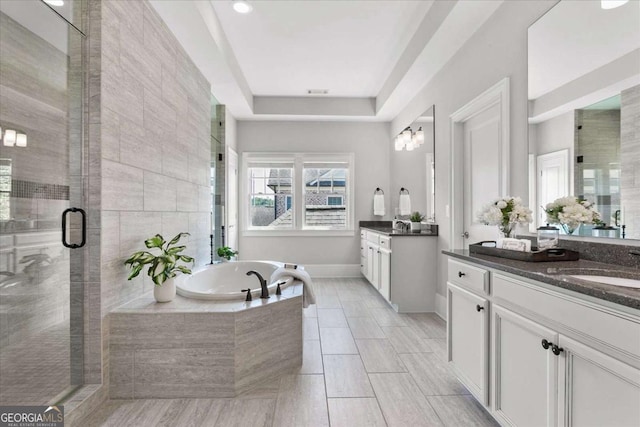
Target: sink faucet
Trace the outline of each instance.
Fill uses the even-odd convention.
[[[251,270],[246,273],[247,276],[254,275],[259,279],[261,287],[261,294],[260,298],[264,299],[268,299],[270,297],[269,295],[269,291],[267,287],[267,283],[260,273],[256,272],[258,271]]]

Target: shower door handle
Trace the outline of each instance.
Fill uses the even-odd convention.
[[[72,207],[74,208],[69,208],[63,211],[62,216],[62,243],[65,247],[74,249],[79,248],[84,246],[86,242],[86,213],[83,209]],[[79,212],[82,218],[82,231],[81,240],[80,244],[70,243],[67,242],[66,239],[67,217],[69,213],[74,213]]]

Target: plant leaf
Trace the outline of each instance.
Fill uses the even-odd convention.
[[[181,238],[183,236],[188,236],[191,234],[187,232],[180,232],[169,242],[169,246],[176,244]]]
[[[175,268],[184,274],[190,274],[192,273],[191,269],[188,268],[184,266],[178,266]]]
[[[186,246],[177,246],[172,248],[171,248],[166,251],[169,254],[175,255],[184,250],[185,248],[186,250]]]
[[[191,257],[186,255],[181,255],[180,254],[179,259],[184,262],[189,262],[193,263],[195,262],[194,258]]]
[[[161,248],[162,246],[165,242],[164,238],[161,235],[157,234],[155,236],[144,241],[147,248]]]
[[[143,265],[142,264],[138,264],[132,268],[132,270],[128,277],[128,280],[132,280],[134,278],[138,276],[143,267]]]

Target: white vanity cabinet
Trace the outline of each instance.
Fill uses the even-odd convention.
[[[448,262],[448,351],[450,363],[459,379],[489,410],[502,426],[640,426],[640,313],[535,281],[456,259],[450,258]],[[484,308],[491,316],[480,319],[473,309],[474,301]],[[482,347],[487,337],[491,345]],[[480,374],[484,368],[488,369],[486,376]]]
[[[361,270],[363,275],[390,305],[398,312],[433,312],[435,307],[436,283],[435,269],[436,257],[436,240],[429,236],[391,236],[369,230],[361,230],[361,252]]]

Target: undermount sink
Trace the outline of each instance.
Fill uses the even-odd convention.
[[[570,277],[581,280],[594,282],[617,286],[632,288],[636,288],[640,289],[640,280],[631,279],[627,278],[595,275],[570,275]]]

